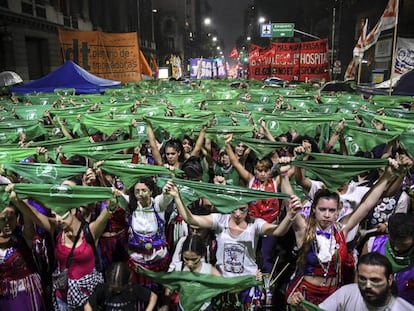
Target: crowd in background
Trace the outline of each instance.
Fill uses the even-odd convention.
[[[413,190],[411,146],[387,117],[396,113],[411,115],[406,106],[395,102],[393,107],[382,107],[367,99],[348,98],[349,110],[340,107],[345,94],[317,95],[307,87],[295,93],[268,91],[244,84],[238,89],[195,83],[188,86],[156,84],[154,80],[137,88],[120,89],[102,99],[95,97],[60,96],[50,105],[34,103],[39,97],[12,96],[2,99],[2,122],[23,122],[15,133],[3,134],[1,187],[2,199],[0,218],[0,310],[283,310],[288,307],[303,308],[319,307],[325,310],[350,310],[352,303],[362,305],[360,310],[387,307],[391,310],[414,310],[414,214],[412,210]],[[207,287],[208,295],[200,301],[184,291],[184,285],[171,285],[170,274],[186,283],[198,281]],[[380,141],[376,139],[353,151],[358,134],[351,135],[357,129],[373,135],[400,133]],[[40,118],[30,125],[40,125],[48,130],[38,130],[24,124],[22,113],[42,105]],[[225,196],[233,197],[232,206],[217,202]],[[275,130],[274,121],[287,122],[289,127]],[[350,293],[361,294],[359,302],[346,300]],[[99,146],[94,152],[104,151],[98,157],[89,151],[92,145]],[[59,177],[50,182],[50,172],[54,167]],[[176,95],[186,97],[178,105]],[[155,280],[152,271],[164,277]],[[372,266],[385,269],[371,272]],[[330,116],[319,114],[325,108]]]

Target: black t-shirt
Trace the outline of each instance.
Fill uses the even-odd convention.
[[[151,292],[148,288],[141,286],[137,284],[131,284],[123,290],[119,294],[107,295],[105,291],[105,285],[100,283],[96,288],[94,292],[89,299],[89,302],[93,310],[116,311],[133,311],[137,310],[137,303],[144,303],[146,306],[148,303],[150,298]]]

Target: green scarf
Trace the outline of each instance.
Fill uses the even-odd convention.
[[[182,105],[187,106],[192,105],[192,106],[201,102],[206,99],[206,97],[203,93],[193,92],[195,93],[185,94],[165,94],[164,97],[175,106],[180,106]]]
[[[181,170],[176,170],[172,172],[163,166],[143,164],[133,164],[128,162],[122,161],[105,161],[100,167],[102,170],[117,176],[121,179],[124,184],[126,188],[130,188],[136,183],[139,178],[147,176],[166,175],[170,175],[173,173],[179,175],[183,173]]]
[[[68,144],[62,146],[62,151],[68,159],[73,155],[80,155],[97,161],[110,159],[112,155],[120,152],[128,148],[133,148],[142,144],[142,141],[136,140],[129,141],[115,141],[101,142],[91,143],[87,142],[83,143],[78,143],[75,145]]]
[[[292,165],[302,168],[310,172],[325,184],[326,187],[331,191],[335,191],[342,185],[350,180],[354,177],[369,170],[376,169],[387,165],[388,160],[384,159],[370,159],[351,156],[346,156],[333,154],[312,153],[308,154],[315,159],[306,161],[300,160],[292,161]]]
[[[36,148],[0,148],[0,164],[4,164],[9,162],[13,162],[20,161],[28,157],[30,157],[36,154]]]
[[[220,148],[224,147],[225,143],[225,136],[228,134],[233,134],[234,138],[243,136],[244,137],[251,137],[253,133],[253,129],[255,129],[251,126],[213,126],[215,127],[208,128],[206,129],[205,136],[206,138],[210,139],[216,143],[219,148]]]
[[[50,185],[17,183],[19,184],[14,184],[14,190],[20,199],[30,198],[48,207],[60,215],[62,215],[71,209],[86,205],[98,201],[102,201],[113,197],[111,188],[107,187],[72,186],[64,185]],[[3,202],[0,202],[0,206],[5,207],[9,204],[9,193],[5,192],[5,186],[0,186],[0,196]]]
[[[387,240],[385,246],[385,255],[388,259],[392,265],[393,271],[395,273],[402,271],[404,271],[410,268],[414,265],[414,246],[412,249],[409,255],[402,257],[396,258],[396,256],[393,251],[391,246],[389,240]]]
[[[282,142],[275,142],[264,139],[259,139],[243,137],[239,137],[241,138],[235,139],[235,142],[240,142],[244,144],[254,151],[257,156],[261,159],[267,155],[268,155],[273,151],[278,148],[292,146],[292,147],[297,146],[298,146],[298,144]]]
[[[406,119],[393,117],[376,115],[375,118],[376,119],[384,123],[387,128],[390,128],[394,130],[402,132],[408,128],[412,128],[414,122],[410,119]]]
[[[110,135],[117,131],[129,132],[129,128],[131,124],[130,120],[116,119],[112,119],[99,117],[94,115],[84,114],[80,121],[85,127],[89,129],[93,128],[109,136]]]
[[[378,130],[371,128],[354,126],[345,124],[342,132],[344,136],[348,151],[353,154],[360,150],[365,151],[371,151],[374,147],[383,143],[386,143],[394,139],[400,135],[401,131],[386,131]]]
[[[414,128],[408,128],[402,132],[400,136],[400,142],[403,147],[406,151],[412,157],[410,158],[414,158]]]
[[[287,132],[292,128],[296,130],[299,134],[303,135],[305,134],[313,137],[317,134],[321,125],[326,124],[329,126],[332,122],[339,122],[343,118],[348,119],[352,118],[348,115],[344,114],[335,114],[327,116],[321,114],[309,113],[287,112],[282,115],[267,114],[254,112],[252,114],[253,118],[256,123],[259,119],[263,119],[266,123],[267,127],[274,137]]]
[[[173,291],[179,291],[180,295],[180,303],[185,311],[198,311],[205,302],[218,295],[225,292],[239,290],[243,290],[250,287],[261,285],[261,282],[257,281],[254,275],[241,276],[228,278],[220,276],[182,271],[162,272],[154,272],[137,266],[136,273],[143,274]]]
[[[25,121],[17,120],[13,120],[5,121],[3,120],[0,124],[0,143],[10,143],[19,141],[20,132],[24,132],[26,136],[26,141],[33,140],[43,135],[47,134],[47,132],[44,128],[38,121],[24,120]]]
[[[8,170],[12,171],[20,175],[31,183],[38,184],[59,184],[63,181],[72,177],[82,174],[86,171],[87,167],[83,166],[71,165],[66,165],[43,163],[7,163],[3,166]]]
[[[14,107],[14,111],[20,120],[33,120],[37,121],[42,118],[45,111],[51,107],[48,105],[28,105],[30,106],[23,105],[19,105]]]
[[[207,125],[207,124],[212,117],[207,114],[207,117],[199,118],[192,118],[174,117],[148,116],[144,116],[144,120],[150,122],[154,130],[163,129],[169,133],[172,137],[181,138],[186,134],[190,132],[194,129],[198,130]]]
[[[258,200],[272,198],[289,199],[289,195],[281,193],[253,190],[245,187],[207,183],[186,180],[175,178],[172,179],[180,191],[180,194],[183,201],[184,205],[188,205],[192,202],[201,197],[206,198],[211,201],[219,212],[226,214],[232,211],[243,204]],[[168,179],[164,178],[157,178],[157,184],[162,188],[167,183]]]

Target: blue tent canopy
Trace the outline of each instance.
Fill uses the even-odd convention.
[[[19,94],[27,94],[37,92],[52,92],[56,89],[75,89],[75,94],[86,94],[103,93],[107,88],[114,87],[119,87],[122,83],[119,81],[111,80],[98,77],[90,73],[72,61],[68,60],[56,70],[41,78],[25,84],[11,87],[10,91]]]

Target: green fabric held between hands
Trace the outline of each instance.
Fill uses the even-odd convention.
[[[24,132],[26,136],[26,141],[34,140],[34,139],[38,138],[43,135],[47,134],[47,132],[43,126],[37,121],[27,120],[22,121],[20,120],[11,120],[7,121],[3,120],[0,124],[0,143],[7,143],[18,142],[21,132]]]
[[[86,171],[87,167],[83,166],[71,165],[67,165],[44,163],[7,163],[3,165],[6,169],[14,172],[20,175],[31,183],[44,184],[59,184],[63,181],[75,176],[82,174]]]
[[[110,118],[104,119],[93,115],[83,114],[80,121],[86,128],[90,129],[93,128],[98,130],[103,133],[109,136],[110,135],[117,131],[122,131],[129,132],[129,128],[131,124],[130,120],[114,119],[108,119]]]
[[[219,148],[223,148],[225,144],[225,136],[228,134],[233,134],[233,138],[244,136],[242,137],[252,137],[254,128],[251,126],[212,126],[214,127],[207,128],[205,133],[205,137],[215,142]]]
[[[62,146],[62,151],[64,155],[68,158],[74,155],[80,155],[97,161],[110,159],[113,154],[122,152],[124,149],[133,148],[140,145],[144,142],[144,138],[142,136],[141,140],[121,141],[117,141],[97,142],[93,143],[87,142],[83,143],[79,143],[75,145],[68,144]]]
[[[51,209],[58,214],[62,215],[71,209],[86,205],[97,201],[101,201],[113,198],[113,197],[111,188],[107,187],[72,186],[66,185],[31,184],[19,183],[14,185],[14,190],[20,199],[30,198]],[[0,196],[3,201],[0,203],[3,208],[9,203],[9,194],[5,192],[5,186],[0,186]]]
[[[405,150],[410,156],[413,160],[414,158],[414,129],[412,128],[408,128],[402,132],[399,139],[401,144]]]
[[[202,127],[207,125],[212,116],[209,116],[201,118],[192,118],[174,117],[144,116],[144,120],[149,121],[151,124],[154,130],[163,129],[169,133],[172,137],[181,138],[187,133],[193,130],[200,130]]]
[[[147,176],[165,175],[169,175],[174,174],[181,175],[184,171],[178,170],[171,171],[163,166],[156,165],[140,164],[135,164],[123,161],[105,161],[100,167],[102,170],[114,175],[118,176],[124,184],[127,189],[131,188],[136,182],[139,178]]]
[[[179,291],[181,305],[185,311],[198,311],[203,304],[219,294],[230,291],[240,290],[241,291],[250,287],[263,285],[262,283],[256,280],[255,275],[241,276],[228,278],[206,274],[196,273],[183,271],[161,272],[155,272],[137,266],[136,272],[154,280],[173,291]]]
[[[370,170],[380,168],[385,166],[388,164],[388,160],[384,159],[371,159],[333,154],[309,153],[313,160],[306,160],[308,161],[298,160],[292,161],[291,164],[311,172],[315,176],[324,183],[327,188],[331,191],[335,191],[343,184],[350,181],[351,179],[359,174],[366,172]]]
[[[252,150],[254,151],[258,158],[262,159],[267,155],[268,155],[276,149],[278,148],[287,147],[291,147],[298,146],[298,144],[281,142],[275,142],[264,139],[246,138],[248,137],[241,137],[236,139],[235,138],[235,142],[241,142]]]
[[[369,152],[375,147],[381,144],[386,143],[393,140],[399,136],[401,132],[399,131],[386,131],[378,130],[371,128],[361,127],[349,125],[345,124],[343,128],[342,132],[344,136],[347,147],[349,153],[354,154],[360,150],[365,152]]]
[[[0,148],[0,164],[3,164],[11,162],[15,162],[20,161],[28,157],[30,157],[36,155],[36,148]]]
[[[290,196],[282,193],[253,190],[245,187],[216,184],[186,180],[176,178],[172,178],[172,180],[179,189],[181,198],[186,206],[187,205],[201,197],[206,198],[212,202],[215,207],[220,213],[227,214],[244,204],[258,200],[272,198],[285,199],[289,199]],[[157,184],[162,189],[169,179],[163,178],[157,178]]]

